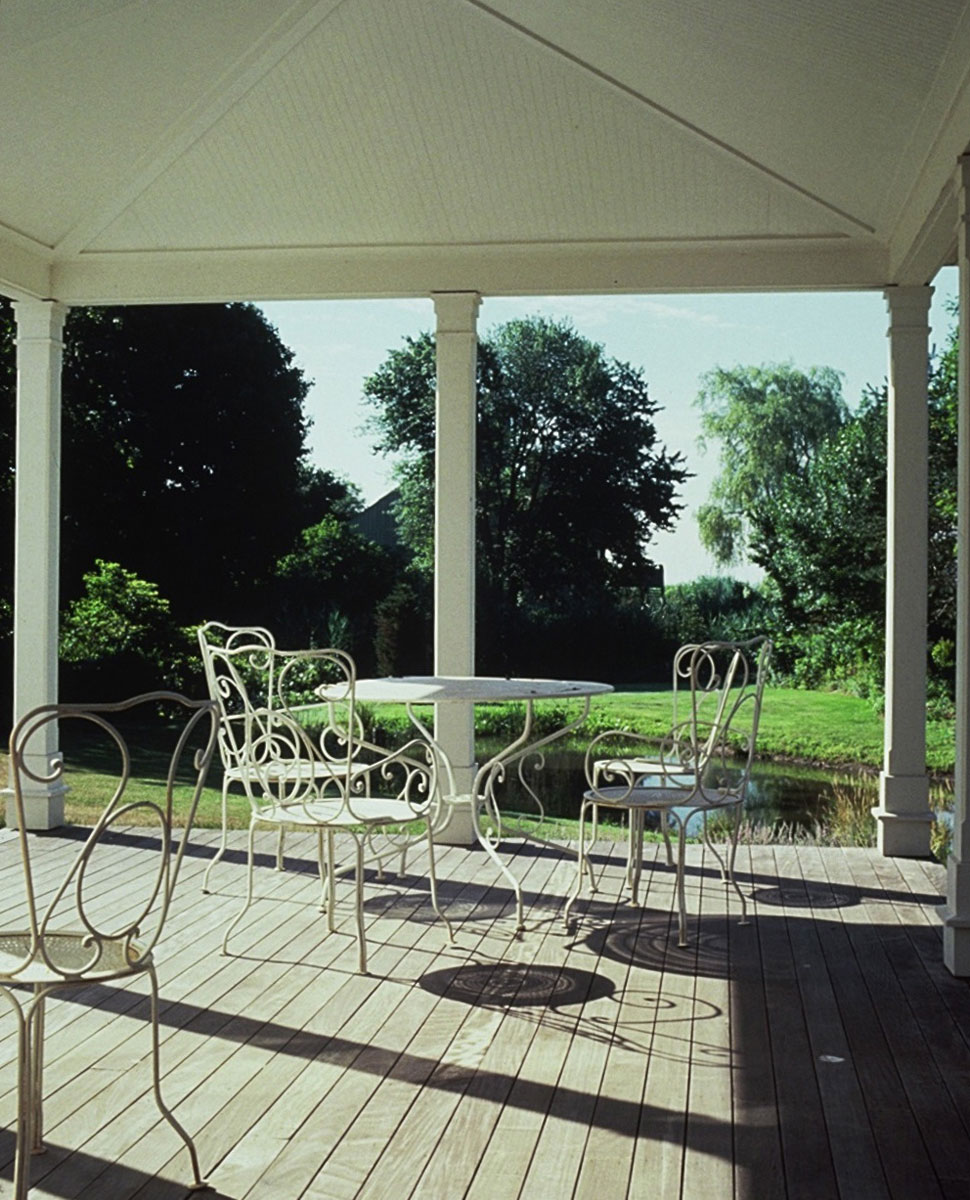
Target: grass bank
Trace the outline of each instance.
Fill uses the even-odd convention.
[[[768,687],[765,694],[758,744],[758,757],[823,765],[879,769],[882,757],[882,719],[865,700],[836,693]],[[605,729],[618,728],[637,731],[660,740],[669,725],[671,704],[670,689],[643,689],[618,692],[596,698],[583,731],[562,744],[569,749],[582,749],[590,736]],[[81,763],[72,776],[66,811],[69,821],[89,825],[100,809],[105,785],[96,763]],[[483,741],[510,740],[522,731],[522,705],[479,706],[475,723]],[[949,774],[954,767],[953,722],[934,721],[929,724],[927,766],[935,774]],[[366,713],[368,727],[379,726],[376,736],[390,745],[413,734],[403,705],[372,706]],[[220,770],[215,765],[197,815],[197,825],[204,828],[218,827],[221,821]],[[537,722],[539,730],[556,728],[571,711],[554,705],[538,705]],[[248,825],[248,803],[238,790],[230,798],[230,823],[234,828]],[[1,766],[6,777],[5,755]],[[70,760],[70,745],[64,747]]]
[[[883,719],[866,700],[835,692],[820,692],[778,687],[765,690],[757,749],[759,757],[830,766],[860,766],[878,769],[883,761]],[[669,689],[619,691],[595,698],[582,736],[574,736],[567,745],[579,747],[594,733],[613,728],[635,731],[660,740],[670,727],[671,694]],[[935,774],[951,774],[954,764],[954,721],[930,721],[927,731],[927,768]],[[475,726],[483,736],[513,735],[521,726],[522,705],[510,704],[478,707]],[[409,728],[404,706],[384,705],[371,707],[368,715],[392,737],[399,736]],[[537,706],[538,720],[549,727],[569,711],[555,705]]]

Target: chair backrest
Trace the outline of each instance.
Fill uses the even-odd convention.
[[[661,752],[664,762],[690,768],[694,786],[705,792],[716,791],[728,798],[735,795],[743,797],[749,779],[772,645],[767,637],[762,636],[744,642],[712,641],[686,647],[680,668],[689,685],[689,712],[675,724]]]
[[[65,981],[116,967],[121,974],[135,969],[151,952],[163,928],[206,777],[216,747],[217,711],[212,701],[192,701],[174,692],[154,691],[117,703],[84,705],[56,704],[37,707],[19,719],[11,734],[9,770],[23,870],[24,892],[22,903],[23,937],[12,942],[6,958],[22,953],[20,962],[4,968],[5,977],[28,977],[31,964],[40,962]],[[40,787],[76,787],[106,798],[101,814],[52,897],[40,905],[31,865],[31,840],[26,831],[24,795]],[[154,870],[143,867],[106,901],[87,886],[93,863],[114,852],[121,826],[138,825],[141,838],[147,825],[160,851]],[[51,723],[57,721],[62,749],[56,758],[48,759],[46,734]],[[7,929],[16,904],[12,895],[6,895]],[[184,829],[174,845],[173,823]]]
[[[247,697],[251,703],[271,706],[274,693],[274,661],[273,652],[276,648],[275,636],[266,628],[258,626],[231,626],[211,620],[198,628],[197,635],[210,698],[215,699],[212,672],[212,649],[219,648],[233,651],[244,647],[247,652],[245,666],[240,668],[247,681]]]
[[[315,820],[321,803],[329,806],[332,819],[364,815],[365,802],[380,796],[406,800],[413,816],[422,816],[434,797],[437,762],[425,743],[417,738],[391,752],[364,739],[356,703],[356,669],[352,656],[334,647],[291,652],[241,644],[208,648],[210,692],[219,707],[220,737],[224,762],[232,765],[257,817],[272,808],[277,820],[282,810],[291,809],[296,820]],[[247,679],[254,655],[275,682],[270,704],[253,703]]]

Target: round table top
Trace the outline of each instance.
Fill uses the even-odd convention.
[[[484,703],[520,700],[563,699],[571,697],[585,697],[614,691],[612,685],[599,682],[545,679],[527,679],[472,676],[403,676],[381,678],[359,679],[356,684],[356,699],[365,702],[394,702],[412,704],[451,702],[465,702]],[[320,696],[326,700],[326,689],[321,689]]]

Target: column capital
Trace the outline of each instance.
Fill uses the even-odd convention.
[[[475,291],[467,292],[435,292],[431,293],[436,315],[437,329],[438,333],[475,333],[477,326],[477,316],[482,300],[481,294]]]
[[[13,302],[12,306],[16,323],[16,343],[41,340],[60,342],[69,307],[61,302],[53,300],[24,299]]]
[[[924,330],[929,328],[929,310],[934,288],[928,285],[887,286],[883,292],[886,302],[890,320],[889,333],[894,329],[909,328]]]

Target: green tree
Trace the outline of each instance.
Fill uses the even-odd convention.
[[[301,533],[294,549],[278,561],[274,573],[276,578],[275,629],[280,642],[297,646],[336,645],[353,653],[361,669],[370,669],[374,635],[373,616],[376,606],[394,584],[395,564],[391,554],[354,530],[349,521],[333,513]]]
[[[806,470],[822,443],[845,423],[849,413],[841,393],[840,373],[826,367],[801,371],[788,364],[753,367],[717,368],[703,376],[696,403],[701,409],[702,449],[715,440],[719,446],[719,471],[712,484],[708,502],[696,513],[702,543],[721,564],[739,563],[747,559],[767,570],[776,547],[761,518],[767,504],[774,500],[787,477]]]
[[[251,304],[72,308],[66,321],[63,375],[62,534],[61,590],[66,604],[81,593],[83,577],[97,558],[120,563],[140,577],[157,580],[177,619],[187,623],[208,616],[252,621],[277,560],[291,549],[300,531],[330,513],[360,508],[353,488],[307,464],[305,398],[309,385],[263,314]],[[0,307],[0,392],[3,417],[0,429],[0,498],[5,559],[12,568],[14,383],[14,326],[10,306]],[[9,597],[10,569],[2,574]]]
[[[157,579],[180,619],[233,610],[245,588],[252,594],[268,577],[275,561],[309,521],[302,499],[307,477],[303,402],[308,386],[291,355],[257,309],[247,304],[76,309],[68,317],[65,348],[62,567],[65,598],[74,594],[76,582],[97,556],[119,562],[142,577]]]
[[[127,692],[186,687],[193,644],[188,633],[173,621],[170,604],[160,593],[156,584],[142,579],[118,564],[98,559],[83,580],[83,593],[66,607],[61,625],[60,650],[64,690],[70,694],[94,700],[112,700]]]
[[[785,617],[790,623],[822,625],[835,621],[882,615],[885,601],[887,428],[886,390],[868,388],[858,410],[819,444],[800,470],[782,477],[761,504],[752,555],[775,585]]]
[[[645,586],[653,566],[648,547],[654,531],[672,529],[679,509],[677,490],[687,475],[681,455],[659,445],[653,418],[657,411],[640,369],[607,358],[603,347],[579,335],[569,323],[536,317],[500,325],[479,342],[478,366],[477,467],[478,498],[479,648],[482,661],[521,669],[530,630],[539,625],[559,625],[567,614],[603,615],[603,598]],[[379,451],[400,454],[400,526],[403,538],[426,570],[430,565],[433,530],[434,344],[430,333],[406,340],[364,384],[364,393],[374,407]]]

